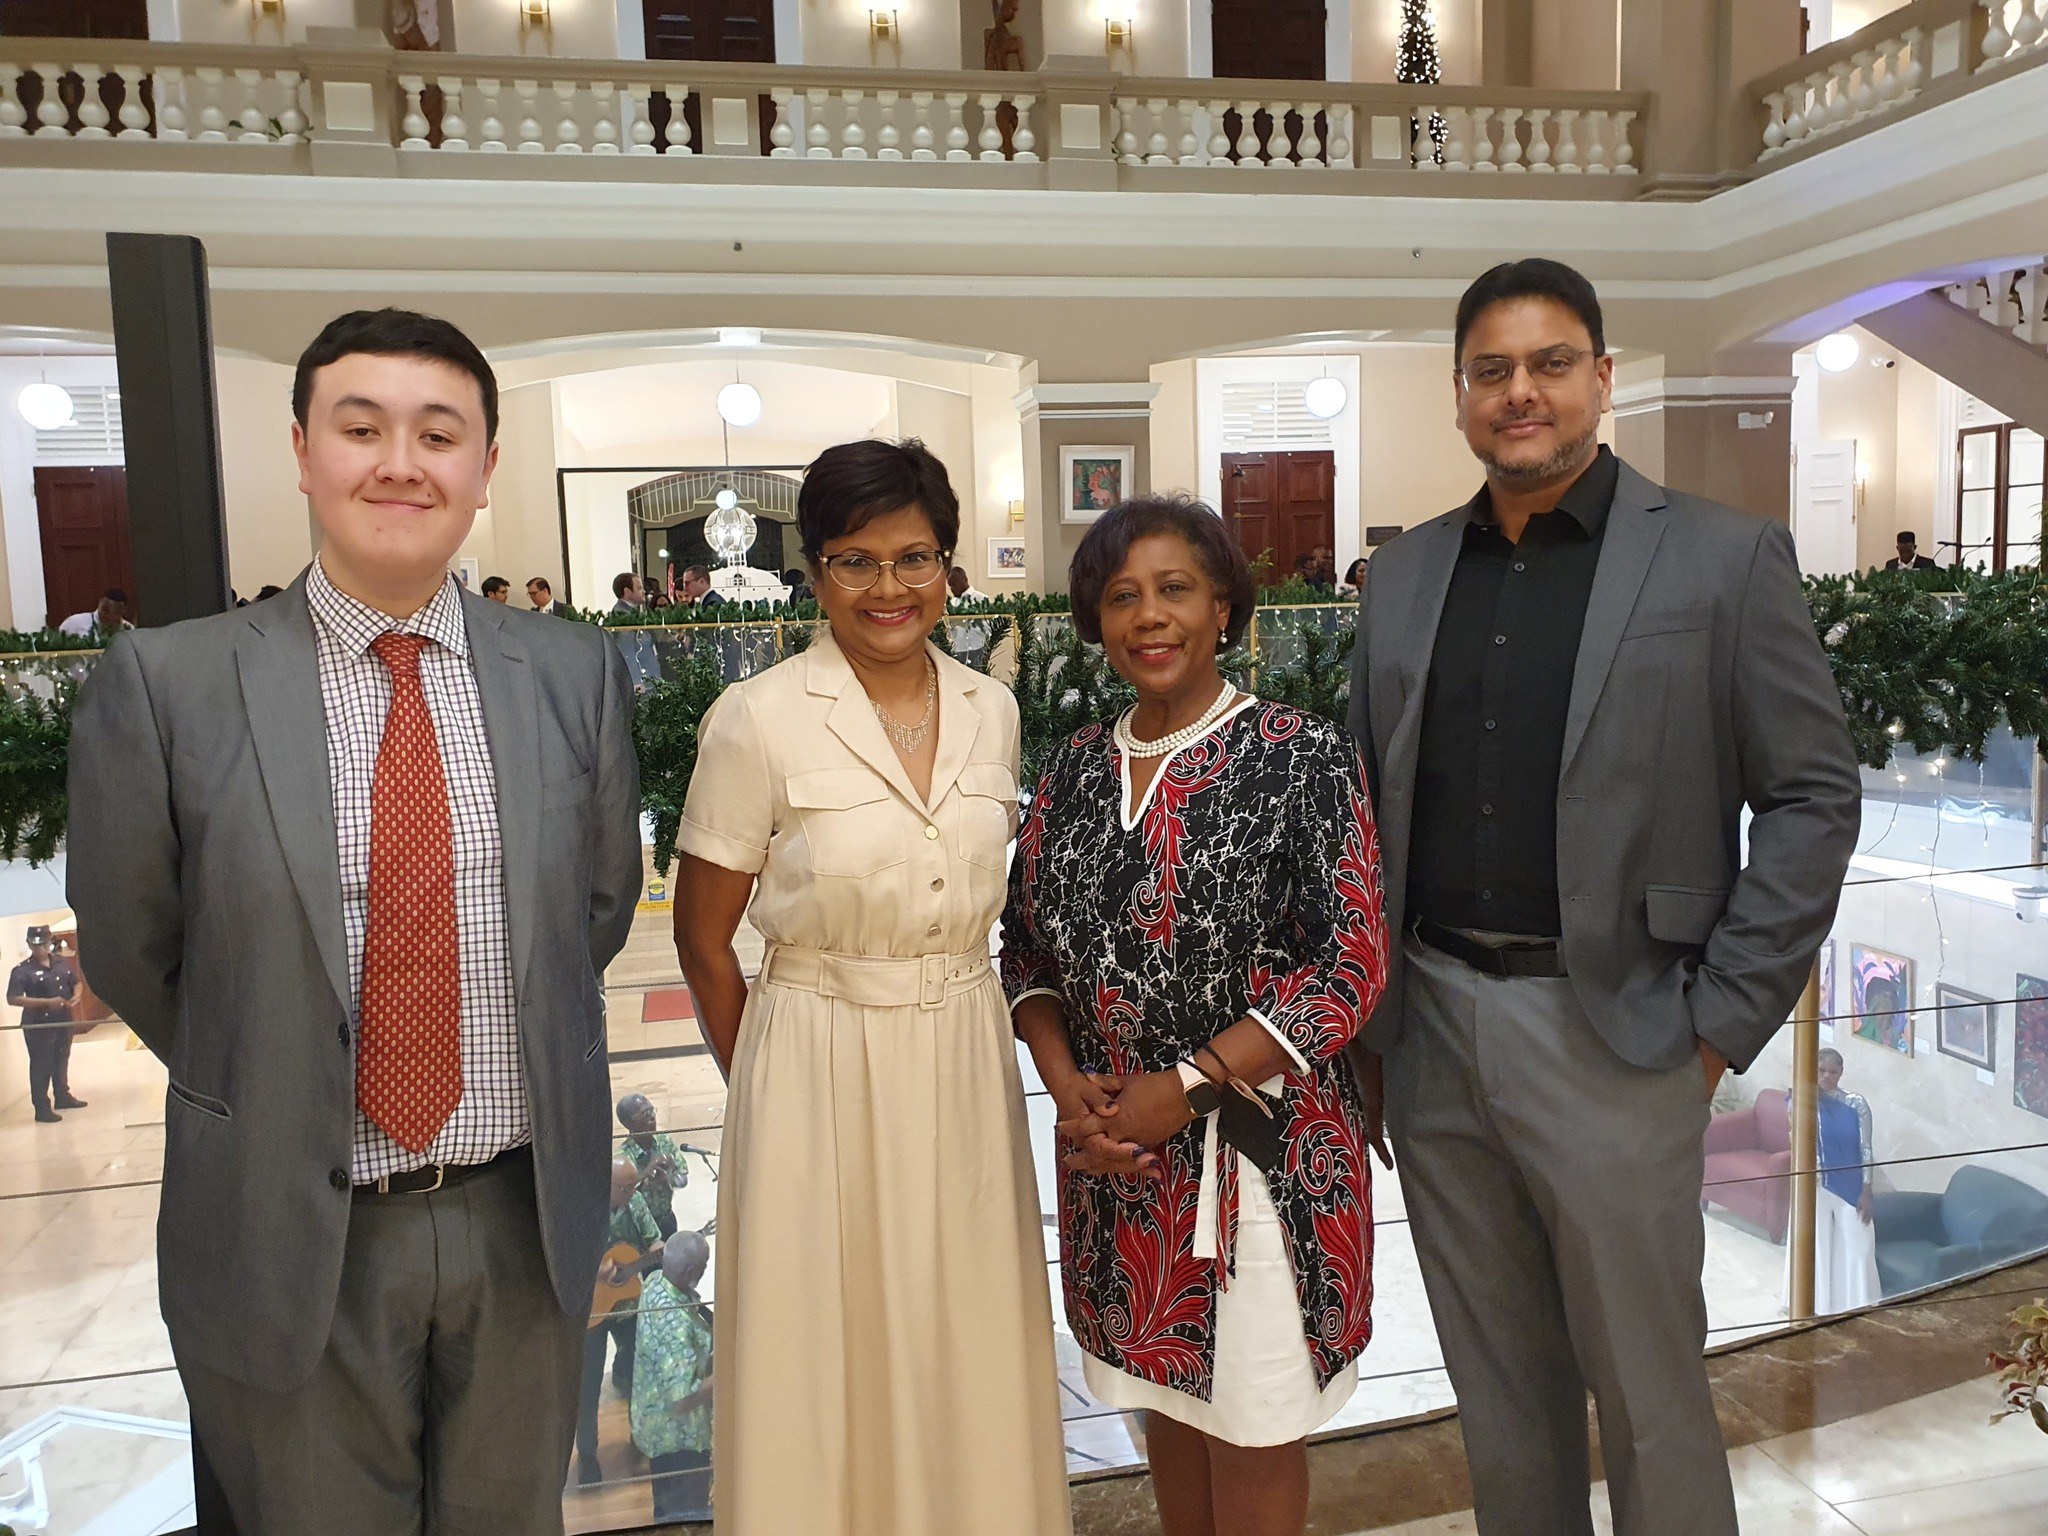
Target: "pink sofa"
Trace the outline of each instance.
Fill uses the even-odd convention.
[[[1713,1117],[1704,1136],[1705,1167],[1701,1206],[1712,1203],[1758,1228],[1775,1242],[1784,1242],[1788,1228],[1790,1155],[1789,1096],[1784,1090],[1762,1090],[1750,1108]]]

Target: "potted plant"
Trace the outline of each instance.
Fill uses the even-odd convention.
[[[2042,1393],[2048,1386],[2048,1300],[2035,1300],[2016,1309],[2009,1318],[2011,1339],[2008,1353],[1990,1353],[1989,1364],[1998,1371],[2005,1406],[1993,1416],[1992,1423],[2019,1412],[2028,1414],[2043,1432],[2048,1432],[2048,1400]]]

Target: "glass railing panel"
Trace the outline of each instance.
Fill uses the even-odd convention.
[[[185,1529],[193,1523],[193,1486],[188,1413],[176,1373],[167,1367],[129,1375],[26,1386],[0,1385],[0,1525],[40,1536],[134,1536]]]

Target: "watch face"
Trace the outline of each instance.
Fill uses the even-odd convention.
[[[1205,1116],[1215,1111],[1221,1103],[1219,1090],[1211,1083],[1203,1082],[1189,1087],[1185,1091],[1189,1106],[1197,1117]]]

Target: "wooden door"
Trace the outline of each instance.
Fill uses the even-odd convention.
[[[1299,557],[1320,546],[1334,550],[1334,452],[1321,451],[1226,454],[1222,460],[1222,510],[1247,556],[1254,561],[1270,554],[1273,580],[1282,581],[1294,573]]]
[[[647,58],[761,63],[775,62],[775,44],[772,0],[642,0]]]
[[[1326,78],[1326,10],[1322,0],[1212,0],[1212,74],[1218,78],[1322,81]]]
[[[36,467],[34,477],[46,595],[46,623],[54,626],[68,616],[94,608],[106,590],[118,587],[128,594],[132,613],[138,596],[129,533],[125,469],[117,466],[81,467]]]
[[[0,0],[0,37],[56,37],[100,40],[113,39],[148,40],[147,0]]]

